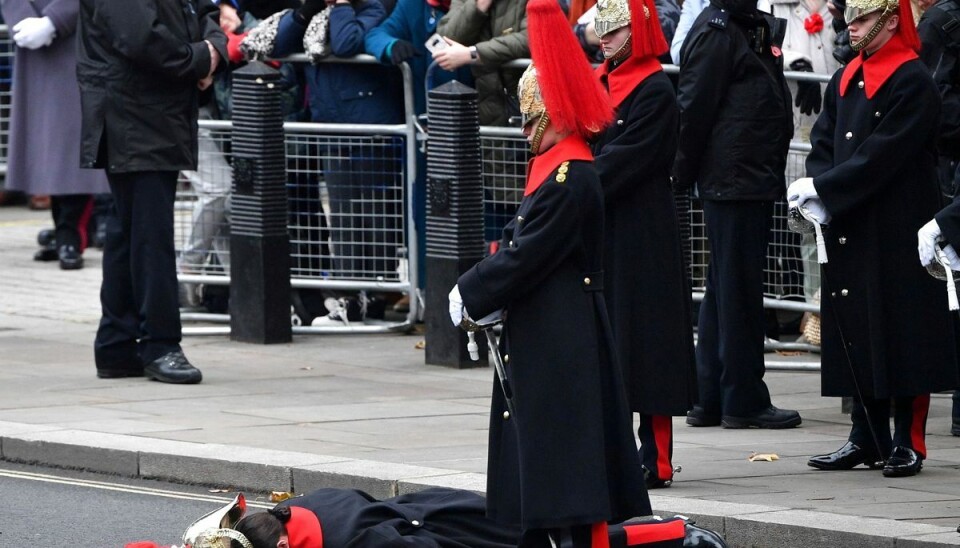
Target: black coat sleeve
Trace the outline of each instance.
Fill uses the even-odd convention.
[[[464,306],[472,318],[480,318],[498,310],[506,308],[511,302],[535,287],[565,260],[580,241],[579,235],[580,215],[578,201],[572,188],[567,184],[554,183],[552,174],[551,179],[543,184],[533,197],[534,201],[522,229],[514,232],[513,247],[504,246],[459,277],[458,283]],[[567,180],[573,178],[576,174],[572,165]]]
[[[814,185],[826,208],[834,216],[844,216],[852,213],[863,203],[873,198],[895,183],[904,159],[921,155],[930,130],[938,126],[939,98],[936,89],[928,77],[917,72],[911,71],[897,79],[896,87],[892,92],[884,115],[871,134],[865,138],[849,158],[827,170],[814,176]],[[811,143],[815,150],[817,145],[811,132]],[[814,128],[816,132],[820,126],[819,121]]]
[[[606,203],[614,203],[638,185],[654,180],[650,174],[668,171],[673,162],[676,151],[678,111],[675,96],[668,80],[642,83],[629,104],[629,110],[618,114],[625,120],[626,128],[603,146],[595,158],[596,165],[604,191]]]
[[[960,196],[956,196],[952,203],[947,206],[934,216],[940,228],[943,236],[947,243],[956,249],[960,249]]]
[[[953,18],[941,9],[934,7],[926,11],[917,28],[922,46],[920,53],[921,59],[930,71],[936,84],[941,97],[942,105],[938,143],[940,153],[953,158],[960,158],[960,89],[957,84],[960,78],[957,47],[947,47],[951,40],[942,27]]]
[[[678,86],[678,99],[680,114],[679,148],[677,155],[677,175],[679,188],[689,188],[695,183],[701,168],[700,161],[713,129],[722,98],[726,95],[732,71],[732,42],[726,31],[702,26],[700,32],[687,38],[684,47]],[[695,24],[694,33],[699,25]]]

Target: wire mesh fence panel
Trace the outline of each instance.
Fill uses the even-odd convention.
[[[488,242],[499,242],[504,227],[514,214],[522,198],[524,188],[529,146],[525,138],[517,131],[517,137],[481,137],[482,173],[482,180],[484,192],[484,240]]]
[[[354,135],[350,136],[287,132],[285,137],[291,277],[297,279],[353,281],[402,282],[406,274],[399,268],[406,244],[404,169],[404,139],[398,136]],[[229,275],[229,198],[232,174],[230,163],[230,129],[211,129],[201,123],[198,171],[181,172],[176,207],[176,238],[181,274]]]
[[[6,173],[7,154],[8,150],[9,126],[11,111],[13,65],[14,59],[14,45],[7,26],[0,24],[0,175]]]
[[[295,278],[398,282],[405,276],[398,267],[406,247],[405,230],[404,139],[398,136],[356,135],[287,134],[287,162],[291,247],[291,273]]]

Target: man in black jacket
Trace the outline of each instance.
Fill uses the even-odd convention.
[[[173,211],[178,171],[197,169],[197,124],[199,91],[209,87],[222,58],[226,58],[226,39],[217,22],[218,7],[210,0],[141,0],[133,3],[110,0],[80,0],[77,76],[81,91],[82,120],[81,167],[106,169],[118,217],[109,228],[103,256],[102,317],[94,345],[98,378],[145,376],[166,383],[200,383],[201,373],[188,362],[182,351],[174,245]]]
[[[784,32],[783,22],[757,10],[755,0],[713,0],[695,21],[682,49],[678,99],[681,111],[677,172],[680,188],[689,188],[696,184],[703,206],[711,256],[704,299],[700,309],[697,360],[700,404],[688,413],[687,423],[693,426],[722,425],[727,428],[789,428],[801,423],[798,412],[774,408],[764,381],[764,355],[763,272],[774,201],[784,195],[786,157],[793,129],[790,94],[784,77],[780,47]]]

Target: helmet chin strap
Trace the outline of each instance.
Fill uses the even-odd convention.
[[[545,132],[550,123],[549,115],[545,110],[544,113],[540,116],[536,127],[534,131],[533,138],[531,142],[531,153],[535,155],[539,153],[541,142]]]
[[[859,52],[861,51],[874,40],[889,19],[896,11],[892,9],[887,9],[883,11],[878,19],[864,38],[855,43],[851,43],[850,45],[853,50]]]
[[[607,59],[613,62],[619,62],[627,58],[630,54],[632,50],[632,32],[617,51],[608,56],[604,54]]]

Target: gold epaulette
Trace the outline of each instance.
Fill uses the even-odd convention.
[[[566,175],[568,171],[569,161],[564,161],[557,170],[558,172],[555,179],[557,183],[563,184],[566,179]]]

